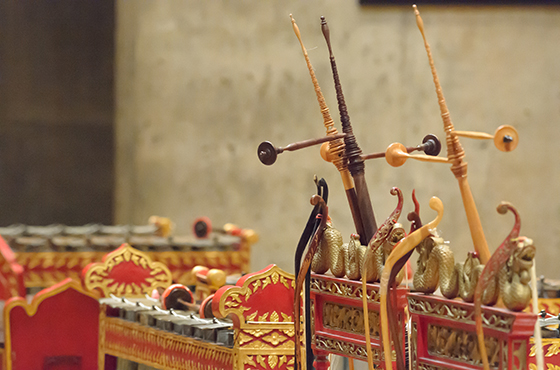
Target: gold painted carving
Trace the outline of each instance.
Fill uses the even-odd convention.
[[[233,349],[158,330],[135,323],[116,318],[105,318],[100,329],[105,339],[103,347],[104,353],[154,367],[172,370],[185,370],[198,369],[205,370],[234,369],[234,353]]]
[[[358,345],[351,343],[325,337],[318,335],[316,337],[316,348],[322,350],[332,353],[340,354],[346,356],[362,360],[367,362],[367,354],[365,346]],[[380,363],[381,354],[378,348],[372,348],[373,361],[376,363]]]
[[[363,311],[362,307],[355,307],[338,304],[330,302],[324,302],[323,309],[323,325],[328,328],[352,333],[364,335],[365,333]],[[379,313],[374,311],[368,311],[368,314],[370,323],[370,335],[378,338],[380,333]]]
[[[428,353],[433,356],[467,363],[475,365],[482,365],[482,360],[479,351],[476,333],[467,331],[460,329],[430,324],[427,333]],[[499,366],[500,358],[500,342],[497,338],[486,336],[485,340],[490,366],[495,367]]]
[[[547,348],[546,349],[545,357],[551,357],[560,354],[560,340],[556,338],[544,338],[542,339],[543,349]],[[529,357],[535,357],[536,353],[536,347],[534,344],[534,338],[531,338],[530,341],[532,345],[530,350]]]
[[[559,366],[552,364],[546,364],[547,366],[547,370],[560,370],[560,366]],[[529,370],[538,370],[537,366],[538,365],[530,363],[532,364],[529,364]]]
[[[311,276],[311,290],[320,293],[328,294],[340,297],[360,299],[362,298],[362,290],[360,284],[351,284],[343,282],[324,280],[317,276]],[[372,289],[368,289],[368,301],[378,303],[380,298],[378,288],[377,286],[367,286]]]
[[[89,290],[98,289],[102,291],[104,296],[109,296],[111,293],[120,296],[124,295],[129,296],[142,296],[145,294],[151,294],[152,290],[158,287],[167,288],[172,282],[171,272],[165,265],[159,262],[154,262],[144,253],[133,248],[129,244],[125,244],[107,255],[105,261],[91,265],[84,275],[84,285]],[[141,282],[128,284],[123,282],[116,282],[112,279],[110,274],[113,268],[119,264],[130,262],[137,266],[150,271],[150,277]]]
[[[424,299],[419,296],[409,296],[408,299],[410,312],[425,315],[427,315],[474,324],[474,309],[469,307],[468,309],[461,305],[450,302],[437,302]],[[510,332],[515,316],[506,314],[507,313],[502,314],[483,312],[483,326],[501,331]]]
[[[245,317],[243,313],[252,309],[246,305],[247,300],[260,289],[264,289],[269,285],[281,284],[288,289],[295,287],[294,275],[284,271],[277,266],[273,265],[268,270],[250,277],[245,281],[242,287],[234,286],[225,291],[221,297],[219,304],[219,317],[226,317],[231,314],[235,315],[239,318],[241,328],[248,328],[250,324],[245,321],[254,321],[255,317],[260,322],[278,323],[283,322],[292,322],[291,317],[285,313],[280,314],[276,311],[263,313],[260,317],[256,311]]]

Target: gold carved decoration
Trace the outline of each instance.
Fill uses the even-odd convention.
[[[150,366],[172,370],[185,370],[198,369],[205,370],[234,369],[234,350],[229,348],[178,335],[116,318],[106,317],[100,326],[100,338],[104,335],[105,341],[101,348],[104,354],[108,354]]]
[[[312,275],[311,280],[311,290],[319,293],[328,294],[340,297],[360,299],[362,298],[362,290],[360,284],[353,284],[340,281],[325,280],[320,278],[319,276]],[[378,288],[376,287],[368,286],[368,301],[370,302],[379,303],[380,298]]]
[[[440,358],[449,359],[475,365],[482,365],[482,360],[479,351],[476,333],[450,327],[430,324],[427,330],[427,341],[429,354]],[[497,338],[486,336],[485,341],[489,359],[490,366],[495,367],[499,367],[501,349],[500,342]]]
[[[513,357],[512,361],[513,367],[512,365],[512,370],[521,370],[527,368],[527,345],[526,341],[522,340],[518,340],[512,342],[513,348],[512,355]]]
[[[474,308],[467,309],[459,303],[434,301],[410,295],[408,297],[410,312],[425,315],[434,316],[467,323],[474,324]],[[489,328],[509,332],[515,319],[513,315],[493,313],[483,312],[483,325]]]
[[[353,343],[343,341],[316,335],[316,348],[322,350],[332,353],[340,354],[346,356],[362,360],[367,362],[367,354],[365,346],[357,345]],[[381,354],[379,349],[373,347],[373,361],[379,363]]]
[[[149,294],[158,287],[167,288],[172,282],[171,272],[164,264],[152,261],[146,254],[133,248],[129,244],[124,244],[114,251],[106,255],[103,262],[92,264],[85,273],[83,278],[85,287],[89,290],[99,289],[105,297],[114,294],[120,296],[124,295],[129,296],[137,296],[142,297],[145,293]],[[146,278],[142,281],[130,283],[115,281],[111,274],[112,270],[117,266],[126,263],[131,263],[140,268],[145,270],[149,270],[150,277]]]
[[[560,366],[559,366],[552,364],[546,364],[547,368],[547,370],[560,370]],[[531,364],[533,363],[529,364],[529,370],[536,370],[538,369],[536,364]]]
[[[542,341],[543,349],[546,349],[545,357],[552,357],[560,354],[560,339],[554,338],[543,338]],[[535,357],[536,353],[536,347],[534,344],[534,338],[530,338],[531,347],[529,357]]]
[[[362,307],[353,307],[330,302],[324,302],[323,309],[323,325],[328,328],[352,333],[364,335],[365,333],[363,311]],[[380,334],[380,330],[379,313],[374,311],[368,311],[369,320],[371,324],[370,327],[370,335],[378,338]]]
[[[281,368],[285,364],[290,365],[294,365],[294,360],[293,356],[280,355],[259,355],[251,356],[247,355],[243,360],[243,364],[249,365],[256,368],[259,364],[262,368],[266,369],[271,368],[269,369]],[[292,370],[294,366],[287,366],[286,369]]]
[[[243,286],[234,286],[227,289],[220,298],[219,307],[219,316],[226,317],[231,314],[236,315],[239,320],[241,328],[249,328],[252,323],[247,323],[256,319],[261,324],[265,322],[273,324],[276,323],[285,323],[292,322],[291,316],[286,313],[279,313],[275,311],[267,312],[259,315],[257,310],[249,315],[245,316],[245,312],[252,309],[246,305],[250,297],[259,290],[263,290],[269,285],[283,284],[286,289],[293,289],[295,286],[294,275],[286,272],[275,265],[273,265],[263,272],[252,276],[248,278],[244,281]]]

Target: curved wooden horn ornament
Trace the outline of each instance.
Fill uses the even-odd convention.
[[[396,245],[385,263],[380,282],[380,312],[381,334],[386,369],[392,369],[391,348],[391,342],[389,336],[389,332],[387,320],[387,299],[389,279],[393,268],[396,263],[401,257],[414,249],[422,240],[431,235],[442,219],[444,210],[443,205],[440,199],[436,197],[431,197],[429,204],[430,207],[437,212],[436,218],[432,221],[421,227],[404,238],[400,243]],[[371,345],[368,339],[366,346],[368,350],[368,363],[371,356]],[[363,292],[364,301],[364,312],[367,307],[367,297]],[[371,362],[370,368],[373,367]]]
[[[295,288],[294,305],[294,318],[295,340],[295,345],[296,369],[301,370],[305,368],[302,366],[301,343],[301,338],[300,334],[301,328],[301,296],[306,276],[311,264],[313,256],[315,253],[320,243],[327,222],[328,214],[328,208],[323,199],[318,195],[314,195],[311,199],[311,205],[320,205],[321,209],[319,212],[321,218],[319,226],[317,228],[303,260],[297,276]]]
[[[486,264],[480,276],[475,289],[474,296],[474,312],[477,336],[478,340],[479,352],[483,362],[484,369],[489,370],[490,368],[484,340],[484,336],[482,324],[482,299],[483,293],[491,281],[496,278],[500,270],[508,260],[517,246],[520,229],[520,218],[516,209],[509,202],[502,202],[497,208],[498,213],[502,214],[506,214],[508,210],[512,212],[515,218],[513,227],[511,231]]]
[[[443,94],[429,45],[424,32],[424,27],[422,19],[416,5],[412,5],[416,16],[417,25],[421,33],[428,58],[432,74],[445,131],[447,148],[447,160],[451,165],[451,170],[458,182],[467,219],[474,247],[479,256],[480,262],[484,264],[488,261],[491,255],[488,246],[480,220],[478,212],[467,179],[467,162],[464,161],[465,153],[453,125]]]
[[[332,162],[340,173],[347,197],[355,227],[357,232],[363,240],[363,245],[367,242],[363,229],[363,223],[360,212],[354,183],[347,167],[347,162],[344,156],[345,148],[345,144],[343,138],[337,138],[337,139],[321,144],[321,156],[325,161]],[[333,137],[339,135],[338,131],[334,126],[334,122],[331,116],[313,69],[306,49],[303,43],[299,29],[291,13],[290,16],[294,32],[300,44],[310,75],[318,101],[327,135]]]

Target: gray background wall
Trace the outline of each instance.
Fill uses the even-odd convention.
[[[364,152],[382,151],[393,141],[415,146],[427,132],[445,137],[426,55],[411,7],[362,7],[355,1],[161,1],[119,1],[116,5],[116,222],[143,223],[152,213],[172,217],[179,232],[187,232],[196,216],[207,215],[219,226],[229,221],[258,231],[261,238],[252,253],[253,270],[273,262],[292,272],[293,252],[311,208],[309,200],[314,191],[313,174],[326,178],[331,187],[330,210],[335,224],[347,239],[354,228],[340,179],[334,166],[323,161],[315,148],[282,154],[272,167],[266,167],[257,160],[256,149],[260,141],[269,140],[280,145],[325,134],[313,88],[288,15],[294,13],[330,109],[340,130],[327,51],[319,26],[319,16],[326,15],[354,130]],[[559,278],[556,258],[560,245],[559,150],[560,118],[560,11],[559,7],[420,7],[442,85],[456,129],[492,132],[501,124],[515,125],[521,138],[517,151],[502,154],[489,142],[462,139],[469,165],[469,179],[491,250],[496,248],[511,229],[513,217],[498,215],[494,208],[504,199],[516,205],[522,217],[522,233],[534,239],[538,248],[537,273]],[[379,224],[388,216],[397,202],[389,193],[391,186],[399,186],[407,196],[405,211],[413,209],[409,194],[415,188],[421,203],[423,220],[431,220],[435,213],[428,208],[428,199],[435,194],[445,203],[445,217],[439,228],[461,261],[472,247],[457,183],[447,165],[410,162],[395,170],[381,160],[367,162],[366,177]]]

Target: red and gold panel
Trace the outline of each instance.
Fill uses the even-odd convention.
[[[362,282],[318,274],[311,274],[312,345],[316,355],[332,353],[360,360],[367,361],[362,294]],[[380,305],[379,284],[367,284],[368,304],[368,316],[370,324],[370,332],[372,348],[373,363],[383,367],[382,347],[380,335]],[[404,310],[406,306],[406,294],[409,290],[399,287],[396,291],[396,317],[402,329],[402,338],[404,338]],[[404,348],[404,341],[401,347]]]
[[[26,287],[47,287],[63,280],[68,277],[76,279],[80,279],[83,268],[91,263],[100,262],[107,253],[90,251],[58,252],[51,251],[47,252],[15,252],[15,262],[23,267],[23,282]],[[248,243],[242,242],[239,249],[223,251],[150,251],[144,252],[152,261],[164,263],[171,272],[173,281],[186,285],[194,285],[195,281],[190,273],[193,267],[200,265],[223,270],[227,275],[245,272],[250,270],[250,247]],[[3,270],[7,268],[0,261],[0,266]]]
[[[412,326],[410,355],[413,368],[432,369],[483,369],[482,361],[478,348],[474,317],[474,307],[472,303],[468,303],[458,300],[450,300],[442,297],[413,293],[409,293],[408,297]],[[503,370],[515,370],[528,369],[529,338],[533,335],[534,326],[536,321],[536,315],[528,313],[510,311],[502,308],[484,307],[482,316],[486,347],[491,368]]]
[[[172,370],[190,370],[194,369],[205,370],[226,370],[234,368],[234,350],[230,348],[159,330],[136,323],[123,320],[118,318],[106,317],[103,309],[100,318],[100,344],[99,351],[101,364],[104,360],[104,353],[150,366]]]
[[[9,299],[6,303],[4,310],[5,336],[5,368],[9,370],[18,370],[41,369],[48,365],[53,366],[70,363],[80,363],[83,370],[97,370],[98,364],[99,304],[97,293],[84,291],[79,282],[67,278],[62,282],[38,293],[29,305],[24,298],[16,297]]]
[[[234,347],[238,352],[236,369],[289,370],[294,369],[294,326],[293,309],[295,280],[293,275],[286,272],[274,265],[270,265],[259,272],[246,275],[238,281],[237,285],[222,287],[215,293],[212,306],[214,314],[219,318],[230,317],[234,322],[236,341]]]
[[[93,263],[85,267],[83,273],[83,283],[87,290],[99,290],[104,297],[113,294],[120,296],[139,297],[149,294],[155,289],[160,287],[165,289],[172,284],[171,273],[167,267],[162,262],[155,262],[146,254],[133,248],[127,244],[123,245],[103,258],[103,262],[97,263]]]

